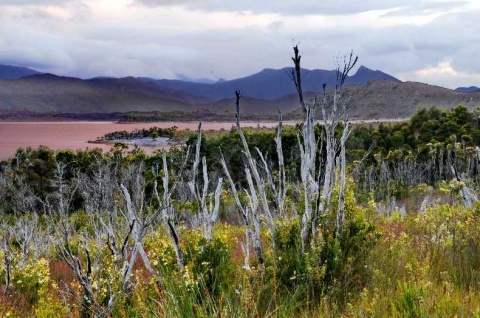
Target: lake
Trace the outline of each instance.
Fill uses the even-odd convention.
[[[94,140],[110,132],[126,130],[131,131],[138,129],[149,128],[155,126],[162,128],[167,128],[176,126],[180,129],[185,129],[196,130],[198,126],[198,122],[164,122],[142,123],[87,122],[88,121],[70,121],[68,122],[0,122],[0,160],[14,156],[18,148],[24,148],[29,147],[36,148],[41,145],[46,146],[54,150],[63,149],[70,149],[74,150],[83,149],[101,148],[107,151],[111,149],[112,144],[98,144],[86,143],[90,140]],[[202,122],[202,130],[219,130],[224,129],[229,130],[235,124],[231,122]],[[275,127],[278,122],[242,122],[242,126],[257,127],[255,126]],[[158,147],[142,147],[146,153],[151,153],[158,149]]]

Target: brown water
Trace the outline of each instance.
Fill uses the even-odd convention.
[[[18,148],[24,148],[29,147],[36,148],[41,145],[46,146],[54,150],[63,149],[70,149],[74,150],[83,149],[101,148],[107,151],[111,149],[112,145],[106,144],[98,144],[86,143],[90,140],[95,140],[107,133],[121,130],[132,131],[136,129],[148,128],[155,126],[162,128],[167,128],[176,126],[180,129],[184,129],[197,130],[198,122],[167,122],[145,123],[131,123],[121,124],[110,122],[84,122],[77,121],[75,122],[0,122],[0,159],[5,159],[14,156]],[[210,130],[230,129],[234,123],[228,122],[204,122],[201,129]],[[278,124],[274,122],[246,122],[241,124],[244,126],[256,127],[257,126],[274,127]],[[157,147],[142,147],[147,153],[151,153],[159,148]]]

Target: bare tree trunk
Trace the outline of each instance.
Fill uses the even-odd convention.
[[[5,279],[4,294],[8,294],[11,280],[11,264],[13,259],[13,255],[10,250],[10,234],[7,227],[6,226],[2,226],[2,230],[3,234],[2,240],[3,246],[2,245],[4,260],[3,258],[5,269]]]
[[[250,268],[249,263],[249,250],[246,249],[249,247],[249,240],[252,240],[254,248],[259,264],[264,264],[263,248],[260,236],[260,229],[257,210],[258,208],[258,201],[253,201],[250,195],[248,203],[245,207],[240,200],[238,192],[227,168],[225,160],[222,155],[221,163],[226,176],[229,182],[231,190],[236,202],[238,208],[244,221],[246,229],[245,257],[245,268],[248,269]],[[247,176],[249,175],[250,183],[252,183],[251,179],[251,175],[247,168],[246,170],[248,171]]]
[[[219,178],[216,189],[213,195],[214,197],[214,204],[211,199],[212,195],[208,193],[210,181],[208,177],[208,169],[205,156],[202,158],[203,180],[203,190],[201,191],[202,186],[197,178],[198,168],[200,161],[201,133],[201,122],[198,126],[197,137],[196,152],[195,159],[193,164],[191,181],[188,184],[193,195],[199,206],[198,211],[198,217],[200,221],[203,235],[207,240],[211,240],[213,232],[213,228],[218,218],[220,203],[220,197],[223,179]],[[206,202],[208,197],[210,197],[210,202]]]
[[[346,155],[345,144],[349,134],[349,123],[345,121],[342,136],[340,142],[340,176],[339,197],[338,201],[337,222],[337,235],[339,235],[345,221],[345,196],[346,174]]]
[[[317,102],[316,99],[312,102],[305,102],[301,82],[301,57],[299,54],[298,46],[294,46],[294,57],[291,58],[294,63],[294,70],[292,70],[291,78],[295,85],[304,116],[302,135],[303,143],[298,136],[300,150],[301,162],[301,184],[303,189],[304,203],[304,208],[301,225],[302,253],[306,253],[306,248],[312,232],[316,232],[316,229],[313,229],[314,217],[312,203],[318,190],[318,185],[316,181],[316,158],[317,146],[314,129],[314,121],[315,107]]]
[[[240,125],[240,103],[241,93],[238,89],[236,92],[235,90],[236,100],[236,124],[239,135],[242,142],[243,148],[243,152],[246,156],[249,169],[252,175],[255,182],[256,187],[250,188],[258,192],[259,200],[256,194],[255,196],[260,203],[261,203],[262,209],[267,218],[267,222],[270,233],[273,247],[275,247],[275,223],[268,204],[265,185],[264,180],[260,176],[256,163],[252,156],[250,151],[246,140]]]
[[[160,201],[160,197],[156,191],[156,184],[155,189],[157,199],[163,208],[162,217],[167,226],[170,237],[173,244],[177,259],[177,264],[180,269],[184,269],[184,259],[182,251],[180,246],[180,242],[178,233],[174,224],[175,216],[175,211],[172,205],[171,200],[171,192],[169,188],[169,171],[165,151],[163,151],[163,170],[164,174],[162,178],[163,182],[163,199],[164,200]]]
[[[282,116],[280,112],[279,112],[276,142],[276,149],[278,157],[278,178],[276,186],[275,181],[272,175],[273,174],[264,157],[260,150],[256,147],[255,149],[257,152],[263,164],[266,174],[266,178],[272,192],[273,201],[279,215],[283,216],[285,213],[286,181],[284,160],[282,144]]]
[[[306,247],[310,240],[310,235],[316,235],[318,223],[318,215],[330,209],[331,195],[336,182],[335,169],[335,162],[337,158],[337,142],[335,138],[335,131],[339,120],[338,105],[340,97],[339,93],[350,71],[359,59],[351,53],[349,58],[345,57],[343,63],[343,68],[337,63],[337,81],[334,93],[332,109],[327,113],[326,84],[323,84],[322,113],[324,122],[326,149],[326,164],[324,170],[322,195],[318,199],[319,181],[321,171],[316,169],[317,151],[317,143],[314,131],[314,112],[319,100],[317,96],[313,102],[305,102],[301,82],[301,57],[297,46],[295,46],[293,59],[294,67],[291,73],[291,78],[295,85],[304,116],[303,131],[303,143],[299,140],[301,160],[301,182],[304,193],[305,208],[302,217],[302,227],[301,231],[302,243],[302,252],[306,253]],[[346,176],[345,144],[348,134],[348,126],[345,119],[344,131],[340,141],[341,151],[339,163],[341,167],[340,172],[340,197],[339,208],[337,212],[337,227],[339,232],[344,220],[344,205]],[[312,202],[317,196],[317,203],[315,211],[312,210]],[[345,105],[343,109],[345,114]]]

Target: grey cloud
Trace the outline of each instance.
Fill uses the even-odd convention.
[[[30,5],[48,5],[53,4],[55,5],[64,4],[72,1],[70,0],[0,0],[0,6],[5,5],[17,6]]]
[[[394,16],[415,16],[448,11],[454,9],[458,9],[468,4],[468,1],[458,1],[436,2],[432,2],[420,2],[415,4],[404,6],[400,8],[395,9],[389,12],[384,15],[385,17]]]
[[[450,61],[455,70],[468,73],[475,72],[480,72],[480,63],[478,63],[478,52],[480,52],[480,34],[478,31],[478,21],[479,11],[472,11],[472,12],[449,14],[439,18],[422,28],[423,37],[417,41],[417,49],[425,54],[424,58],[428,60],[431,56],[442,55],[443,59]]]
[[[5,20],[12,19],[21,20],[19,19],[28,20],[57,20],[60,18],[47,10],[48,6],[52,6],[60,8],[71,15],[69,20],[85,21],[91,14],[90,7],[86,4],[84,0],[21,0],[17,1],[11,0],[0,0],[0,8],[5,5],[7,9],[0,10],[0,17]],[[16,11],[8,10],[9,6],[21,9]]]
[[[374,10],[381,10],[390,9],[412,5],[423,2],[416,0],[393,1],[375,0],[354,1],[344,0],[330,1],[308,0],[302,2],[270,0],[261,1],[255,0],[245,0],[241,1],[235,0],[206,0],[202,1],[194,0],[131,0],[135,3],[153,7],[162,6],[183,6],[193,10],[212,11],[251,11],[257,13],[278,13],[284,15],[308,15],[312,14],[325,15],[348,14],[354,14]]]
[[[15,30],[15,33],[6,33],[0,36],[0,61],[3,63],[37,68],[40,71],[56,72],[57,71],[62,72],[66,70],[71,69],[74,62],[69,55],[65,47],[68,41],[61,37],[49,34],[37,29],[9,22],[0,21],[0,29]]]
[[[249,75],[264,68],[278,68],[290,66],[292,39],[301,44],[303,66],[307,68],[334,69],[334,56],[346,53],[353,49],[360,57],[360,64],[392,74],[413,74],[417,70],[435,66],[447,59],[458,72],[480,72],[480,65],[476,56],[480,50],[480,36],[477,25],[479,11],[444,15],[426,25],[407,25],[384,27],[340,24],[316,28],[311,25],[304,29],[300,18],[299,26],[291,30],[291,21],[277,17],[264,27],[237,27],[233,29],[222,29],[198,30],[145,25],[140,21],[135,25],[128,25],[118,21],[95,21],[91,23],[69,22],[68,28],[74,30],[66,36],[50,27],[43,31],[35,24],[27,28],[27,20],[0,19],[0,29],[13,31],[0,33],[0,62],[34,67],[40,70],[66,75],[86,77],[103,76],[145,76],[159,78],[176,78],[178,73],[190,78],[229,79]],[[252,2],[245,4],[239,2],[236,6],[263,7],[262,3]],[[434,84],[453,83],[453,80],[438,79]],[[327,5],[310,2],[311,7]],[[285,5],[280,3],[274,9],[276,10]],[[62,24],[52,24],[61,29]],[[416,78],[403,78],[410,81]]]
[[[473,79],[475,74],[480,74],[480,64],[478,60],[478,52],[480,52],[480,35],[478,31],[477,23],[480,11],[446,14],[427,24],[416,26],[397,26],[388,28],[364,30],[364,36],[354,43],[359,45],[359,54],[362,60],[362,64],[383,70],[388,73],[415,76],[415,71],[435,67],[447,61],[453,69],[459,73],[458,77],[452,74],[446,74],[442,76],[423,78],[402,78],[406,80],[427,80],[436,85],[445,85],[453,88],[460,85],[457,81],[468,78]],[[462,83],[472,85],[480,83]]]
[[[115,68],[122,69],[122,61],[129,58],[143,62],[137,69],[131,61],[126,64],[130,67],[129,72],[134,72],[139,75],[143,72],[149,76],[174,78],[176,73],[180,73],[193,78],[225,78],[230,79],[251,74],[267,67],[278,68],[290,65],[292,38],[301,43],[304,67],[332,69],[334,56],[348,52],[353,48],[360,57],[360,63],[374,69],[379,69],[393,74],[409,72],[437,65],[448,59],[456,70],[463,72],[480,72],[480,66],[477,56],[480,51],[480,35],[476,31],[475,22],[478,12],[474,12],[470,17],[458,14],[446,16],[429,24],[420,26],[400,26],[379,28],[371,27],[341,27],[333,26],[320,30],[299,31],[295,32],[283,29],[279,32],[269,29],[248,28],[233,30],[213,30],[174,32],[163,31],[149,32],[141,29],[131,30],[127,28],[113,32],[105,28],[102,40],[115,39],[116,45],[110,48],[113,54],[124,51],[123,46],[129,46],[127,53],[118,60],[106,62],[114,73]],[[90,73],[105,72],[103,62],[90,69]],[[97,60],[103,61],[106,52],[98,48]],[[91,56],[83,61],[94,60]],[[151,52],[145,57],[145,51]],[[117,34],[109,36],[109,32]]]

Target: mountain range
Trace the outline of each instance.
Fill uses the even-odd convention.
[[[242,112],[253,114],[274,114],[279,110],[294,117],[301,115],[294,85],[290,77],[291,68],[273,69],[265,69],[255,74],[237,79],[212,83],[131,77],[119,78],[100,77],[91,79],[82,79],[38,72],[28,68],[0,65],[0,112],[73,113],[71,114],[145,112],[196,112],[207,109],[216,114],[232,113],[234,109],[233,92],[237,89],[242,90]],[[349,114],[351,118],[367,119],[378,118],[404,118],[410,116],[420,107],[436,106],[442,108],[450,108],[462,103],[471,108],[480,107],[480,89],[473,87],[453,90],[416,82],[403,82],[381,71],[361,66],[354,75],[347,77],[343,95],[348,97]],[[311,98],[322,89],[322,85],[326,83],[327,90],[336,86],[336,71],[301,69],[303,89],[307,98]]]
[[[254,98],[269,100],[276,100],[286,95],[295,93],[295,87],[291,79],[291,72],[292,68],[288,68],[277,69],[265,69],[255,74],[242,78],[210,84],[180,81],[181,80],[154,80],[157,84],[163,87],[186,92],[200,96],[211,98],[213,100],[219,100],[232,97],[232,92],[239,88],[247,96]],[[302,69],[301,73],[302,77],[303,89],[306,92],[320,92],[324,83],[329,87],[334,87],[336,83],[336,71]],[[399,82],[399,80],[391,76],[380,71],[373,71],[363,66],[362,65],[353,76],[349,76],[346,81],[346,85],[363,84],[376,80],[385,80]]]

